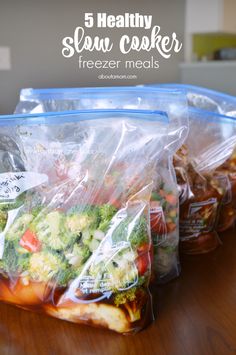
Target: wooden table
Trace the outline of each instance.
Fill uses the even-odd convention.
[[[107,331],[74,324],[21,310],[7,305],[0,304],[0,355],[37,354],[42,355],[47,354],[53,355],[96,354],[107,355],[111,354],[134,355],[140,354],[183,355],[219,355],[236,354],[236,232],[230,232],[222,236],[223,245],[214,252],[206,255],[191,257],[184,257],[182,261],[183,271],[179,279],[156,289],[154,300],[157,319],[149,328],[134,336],[123,336]]]

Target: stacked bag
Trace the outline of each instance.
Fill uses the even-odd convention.
[[[173,165],[173,156],[183,143],[188,131],[188,117],[186,96],[181,90],[129,87],[123,88],[39,90],[31,90],[32,97],[19,104],[17,110],[24,113],[0,117],[1,133],[1,147],[4,157],[4,168],[0,177],[0,186],[4,186],[0,193],[2,220],[0,300],[77,323],[86,323],[124,333],[138,332],[153,320],[152,300],[149,288],[150,284],[171,279],[179,274],[178,242],[179,236],[178,190]]]
[[[186,91],[189,109],[189,134],[184,144],[175,156],[174,161],[176,174],[180,192],[180,232],[181,240],[180,247],[183,252],[189,254],[196,254],[208,252],[215,249],[221,242],[219,237],[219,233],[234,227],[236,215],[236,167],[235,163],[236,151],[236,98],[232,96],[211,90],[190,85],[170,84],[164,84],[160,87],[167,88],[181,88]]]
[[[106,109],[113,109],[117,110],[122,109],[160,110],[166,112],[169,119],[168,130],[166,139],[165,152],[158,167],[158,173],[160,177],[158,184],[154,186],[151,198],[150,210],[153,247],[154,281],[161,283],[168,281],[178,276],[180,271],[180,266],[178,253],[179,233],[178,192],[178,188],[176,184],[176,178],[173,166],[173,156],[183,144],[188,132],[188,114],[186,94],[182,89],[169,88],[133,87],[111,87],[107,88],[78,88],[56,89],[22,89],[20,97],[20,101],[16,109],[16,113],[53,112],[72,110],[84,110],[93,109],[97,110]]]
[[[14,116],[0,116],[0,157],[1,161],[0,186],[0,300],[31,310],[74,322],[103,327],[125,334],[136,332],[147,326],[154,319],[150,286],[170,281],[180,274],[179,249],[184,253],[193,254],[211,251],[220,244],[218,233],[234,226],[236,215],[235,155],[236,139],[236,127],[234,117],[236,109],[236,98],[196,87],[170,84],[141,87],[81,88],[61,89],[23,89]]]

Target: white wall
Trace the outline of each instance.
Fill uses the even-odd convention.
[[[212,62],[182,63],[181,66],[181,82],[183,83],[190,84],[207,87],[213,89],[231,94],[232,95],[236,95],[236,61],[216,61]]]
[[[96,79],[100,71],[90,70],[76,70],[76,58],[70,59],[63,58],[61,54],[61,39],[68,35],[72,35],[75,27],[83,24],[83,12],[98,12],[105,11],[109,13],[118,14],[125,12],[139,12],[143,14],[152,14],[154,22],[162,26],[163,33],[169,33],[176,32],[183,42],[184,34],[185,0],[121,0],[117,1],[79,0],[69,0],[65,1],[47,0],[36,1],[28,0],[10,0],[6,1],[0,0],[0,46],[7,46],[11,47],[12,71],[0,71],[0,113],[12,113],[18,100],[18,91],[24,87],[45,87],[107,85],[127,85],[152,82],[179,81],[179,72],[178,65],[183,59],[183,50],[178,54],[173,56],[170,60],[160,61],[161,69],[157,70],[143,70],[131,73],[139,75],[137,81],[114,82],[110,81],[106,82]],[[120,37],[119,31],[110,30],[109,35]],[[148,55],[137,54],[135,59],[145,59]],[[118,51],[111,56],[116,59],[121,59]],[[96,53],[91,53],[91,59],[98,59]],[[115,72],[119,74],[126,74],[123,69],[122,72]],[[135,30],[142,34],[143,30]]]
[[[213,32],[220,31],[223,25],[223,0],[186,0],[185,26],[185,61],[190,62],[192,59],[192,34],[196,33],[200,33]]]

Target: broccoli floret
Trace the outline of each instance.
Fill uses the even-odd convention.
[[[130,261],[122,256],[116,256],[112,261],[107,264],[106,265],[106,271],[110,277],[109,279],[110,281],[110,285],[113,290],[121,289],[125,288],[137,280],[138,274],[137,269],[133,261],[134,260]]]
[[[66,225],[66,218],[64,214],[58,211],[53,211],[45,215],[43,215],[38,219],[34,220],[32,224],[32,230],[34,230],[39,240],[46,246],[56,251],[65,250],[69,245],[75,241],[76,235],[69,233],[68,229]]]
[[[17,272],[18,268],[18,255],[17,253],[13,242],[10,242],[6,240],[5,243],[3,257],[1,261],[1,268],[7,273],[15,274]]]
[[[99,207],[95,206],[85,207],[78,206],[70,210],[70,211],[67,217],[67,224],[69,229],[72,233],[76,233],[77,235],[81,232],[85,232],[90,231],[92,236],[94,230],[106,231],[109,225],[112,218],[116,212],[116,208],[112,206],[107,204],[108,205],[103,205]]]
[[[147,295],[144,289],[139,287],[135,287],[133,288],[128,290],[117,294],[114,296],[114,304],[118,307],[121,305],[123,305],[128,313],[130,322],[134,322],[138,320],[140,320],[142,307],[144,306],[147,301]]]
[[[97,289],[101,288],[103,283],[106,270],[105,264],[104,261],[99,261],[101,262],[96,262],[92,263],[90,267],[88,272],[90,276],[92,276],[94,279],[94,288]],[[106,277],[105,278],[106,280]]]
[[[4,211],[7,211],[19,208],[21,206],[24,204],[25,200],[26,193],[25,192],[23,193],[15,199],[13,200],[3,201],[5,202],[0,203],[0,209]]]
[[[114,215],[117,211],[117,210],[114,206],[107,204],[102,205],[99,209],[99,212],[102,220],[108,219],[106,220],[111,220]]]
[[[131,234],[129,238],[129,240],[132,246],[136,248],[144,244],[149,242],[148,234],[147,225],[146,219],[143,217],[138,221],[140,222],[136,223]]]
[[[65,256],[71,266],[72,265],[76,268],[82,266],[87,260],[90,256],[91,254],[88,246],[81,243],[79,244],[75,244],[71,253],[67,253]]]
[[[19,255],[18,260],[18,270],[21,272],[28,270],[29,266],[29,260],[30,254],[24,253],[26,254]]]
[[[29,263],[29,267],[28,271],[31,278],[36,281],[43,282],[47,282],[56,277],[56,276],[61,270],[65,270],[66,268],[66,264],[63,260],[58,254],[49,252],[50,251],[42,251],[32,254],[30,257]]]
[[[85,230],[82,234],[82,240],[83,244],[88,246],[92,240],[93,236],[91,231],[87,230]]]
[[[37,218],[39,214],[43,211],[43,207],[41,206],[36,206],[38,207],[34,207],[31,212],[31,213],[35,219],[36,218]]]
[[[80,274],[84,266],[84,265],[90,257],[92,253],[89,246],[84,244],[81,242],[82,243],[76,244],[73,247],[72,252],[67,252],[65,256],[67,261],[70,266],[70,271],[68,270],[64,272],[60,272],[60,275],[58,275],[60,278],[70,280],[73,279]],[[94,268],[94,264],[92,264],[89,271],[91,276],[94,276],[94,278],[102,279],[102,274],[99,273],[104,272],[104,264],[102,263],[98,263]],[[59,280],[60,284],[61,283],[66,281],[60,281],[60,279]],[[90,242],[97,241],[94,239]]]
[[[104,281],[109,283],[108,284],[113,291],[117,291],[117,289],[123,289],[133,283],[137,281],[138,274],[136,266],[134,262],[135,257],[132,253],[129,248],[121,251],[113,256],[111,254],[107,254],[107,257],[99,262],[95,260],[90,267],[89,274],[94,277],[97,282],[97,287],[99,287],[99,283]]]
[[[70,281],[74,279],[77,275],[76,270],[71,267],[72,266],[67,265],[67,267],[63,269],[61,269],[57,275],[56,280],[58,285],[61,286],[67,286],[69,282]]]
[[[81,232],[85,230],[89,230],[91,231],[97,229],[103,231],[105,231],[109,225],[110,221],[117,211],[117,209],[111,205],[105,204],[99,207],[97,206],[84,207],[78,206],[71,209],[68,214],[68,223],[70,228],[75,232]]]
[[[99,210],[101,221],[99,225],[98,229],[105,232],[109,226],[111,220],[115,214],[116,214],[117,210],[114,206],[107,204],[103,205],[102,205]]]
[[[26,192],[24,192],[13,201],[9,204],[9,209],[14,209],[18,208],[24,204],[26,196]]]
[[[105,271],[105,263],[102,261],[101,261],[97,263],[92,263],[92,265],[91,265],[89,270],[89,274],[95,278],[102,279],[103,275]]]
[[[82,232],[86,230],[91,229],[91,230],[96,229],[98,222],[96,214],[95,215],[91,215],[86,212],[83,212],[83,213],[76,215],[77,214],[67,216],[66,221],[67,226],[70,232],[76,235],[78,235]]]
[[[116,294],[115,293],[114,300],[114,304],[118,307],[123,304],[134,301],[136,299],[136,295],[137,287],[134,287],[126,291],[120,292]]]
[[[100,220],[99,207],[93,206],[86,206],[84,207],[78,206],[71,209],[68,214],[69,228],[71,228],[73,232],[77,233],[82,231],[86,229],[94,230],[95,229],[99,226],[100,222]],[[70,222],[71,220],[71,224],[70,226]]]
[[[7,216],[8,216],[6,211],[0,210],[0,232],[2,232],[5,228],[7,221]]]
[[[14,241],[15,240],[19,240],[25,232],[33,219],[33,216],[34,215],[25,213],[26,214],[24,214],[15,220],[9,229],[6,235],[6,239],[10,241],[10,240]]]
[[[2,268],[4,272],[11,274],[20,273],[28,269],[29,263],[29,253],[20,254],[17,250],[18,244],[18,242],[15,242],[6,240],[5,243],[3,257],[1,261],[0,268]]]
[[[112,237],[114,243],[117,243],[121,241],[129,241],[132,247],[137,248],[143,244],[148,243],[148,238],[147,223],[145,218],[143,217],[139,219],[133,227],[133,228],[130,232],[130,226],[132,226],[133,222],[132,218],[127,217],[124,221],[122,221],[114,231]]]

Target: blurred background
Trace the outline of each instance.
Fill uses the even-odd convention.
[[[6,1],[0,0],[0,114],[12,113],[17,103],[20,89],[27,87],[36,87],[100,86],[131,85],[159,82],[179,82],[200,85],[230,93],[236,95],[236,0],[128,0],[111,1],[81,0],[43,0],[39,1],[25,0],[12,0]],[[154,50],[149,53],[134,52],[125,59],[142,60],[148,60],[152,55],[159,60],[160,68],[156,69],[116,70],[78,69],[78,56],[66,60],[61,54],[62,46],[61,41],[66,36],[73,36],[74,29],[78,26],[84,26],[84,12],[104,12],[115,15],[127,12],[153,15],[153,24],[161,25],[161,34],[170,36],[174,31],[183,43],[183,49],[177,54],[173,54],[170,59],[162,60]],[[99,33],[96,29],[86,29],[86,34],[92,35],[110,36],[114,42],[118,40],[122,34],[147,35],[147,30],[139,29],[99,29]],[[95,52],[82,54],[85,60],[107,59],[124,60],[124,56],[120,53],[118,49],[114,49],[110,54],[102,54]],[[99,80],[97,75],[102,74],[135,74],[137,79],[127,80]]]

